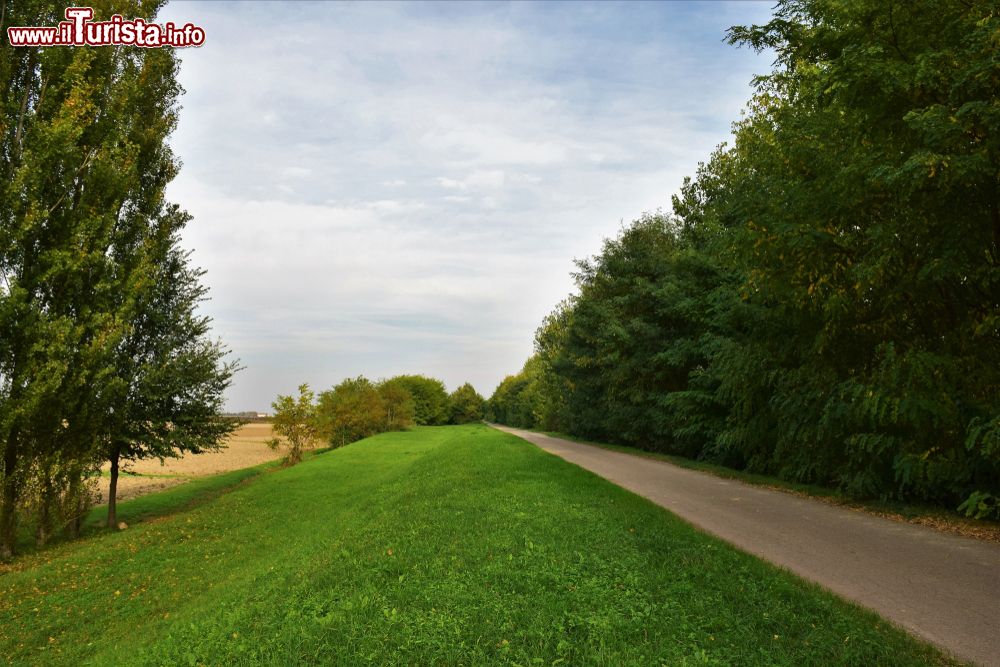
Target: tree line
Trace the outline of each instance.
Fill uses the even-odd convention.
[[[220,416],[223,393],[238,368],[223,344],[210,337],[210,320],[197,312],[206,295],[201,274],[178,242],[189,215],[165,199],[165,189],[180,167],[166,140],[178,121],[177,59],[171,49],[77,48],[14,48],[4,42],[0,48],[0,558],[12,556],[20,534],[33,533],[40,544],[59,532],[78,533],[82,517],[95,500],[95,480],[103,463],[110,467],[111,484],[108,523],[114,526],[117,475],[132,460],[213,449],[236,424]],[[53,25],[63,18],[63,4],[27,0],[3,4],[2,25]],[[162,2],[97,2],[96,12],[106,19],[115,13],[152,19]]]
[[[767,25],[731,28],[729,43],[774,51],[775,69],[755,79],[755,91],[727,146],[722,144],[673,199],[672,212],[645,215],[605,242],[597,256],[577,262],[576,292],[549,314],[535,335],[535,353],[518,374],[504,379],[488,402],[486,418],[518,426],[540,428],[695,458],[798,481],[833,486],[854,497],[904,499],[957,507],[971,515],[1000,518],[1000,86],[996,39],[1000,22],[992,3],[959,1],[898,3],[783,0]]]
[[[298,386],[298,396],[279,395],[273,403],[273,428],[278,437],[268,441],[272,448],[286,447],[286,463],[298,463],[306,449],[324,442],[331,447],[339,447],[383,432],[404,430],[415,425],[463,424],[481,421],[484,417],[485,399],[467,382],[450,394],[441,380],[420,375],[401,375],[385,380],[374,382],[362,376],[346,379],[318,396],[305,384]]]

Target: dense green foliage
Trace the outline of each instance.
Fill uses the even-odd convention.
[[[508,376],[502,381],[486,404],[484,416],[487,420],[524,428],[541,427],[556,427],[559,423],[553,421],[545,408],[545,396],[540,389],[541,382],[548,376],[541,369],[539,360],[537,356],[528,360],[522,370],[516,375]]]
[[[261,475],[212,501],[175,515],[28,556],[0,576],[0,661],[12,664],[261,664],[636,665],[659,664],[824,665],[922,665],[946,663],[944,657],[871,614],[696,530],[651,503],[512,436],[478,425],[429,428],[383,435],[305,460],[301,465]]]
[[[279,395],[272,405],[274,411],[273,428],[278,436],[267,443],[273,448],[287,446],[289,453],[284,461],[289,464],[299,463],[306,448],[313,448],[324,440],[331,446],[338,447],[385,431],[402,430],[413,425],[414,402],[410,394],[399,385],[385,382],[376,384],[362,376],[347,379],[319,395],[318,400],[306,384],[299,386],[299,397]]]
[[[449,409],[450,415],[449,424],[463,424],[477,422],[483,420],[485,400],[470,383],[465,383],[449,395]]]
[[[320,439],[323,430],[318,418],[314,392],[304,383],[298,387],[298,396],[280,395],[272,403],[273,416],[271,422],[275,437],[266,442],[274,450],[284,447],[287,451],[285,459],[286,463],[293,464],[300,462],[305,451],[316,446]]]
[[[411,394],[399,383],[384,382],[376,384],[362,377],[346,379],[330,390],[320,394],[317,411],[321,434],[334,446],[344,445],[386,431],[405,429],[414,424],[415,402]]]
[[[419,425],[440,425],[448,423],[450,414],[449,409],[448,394],[444,384],[441,380],[421,375],[400,375],[385,381],[389,385],[401,388],[408,392],[413,399],[414,417],[415,423]]]
[[[768,25],[732,29],[731,41],[777,53],[775,70],[757,80],[757,90],[728,147],[721,147],[674,200],[673,215],[646,216],[606,243],[598,256],[579,263],[578,293],[548,318],[536,336],[537,353],[520,374],[504,380],[490,401],[489,414],[503,423],[564,430],[576,435],[689,456],[800,481],[835,486],[854,496],[925,500],[1000,518],[1000,474],[1000,63],[996,56],[1000,18],[990,3],[941,2],[889,3],[786,0]]]
[[[135,272],[117,310],[128,324],[113,356],[114,378],[109,380],[105,389],[113,407],[102,421],[107,444],[104,458],[110,462],[111,482],[107,521],[109,526],[116,525],[116,490],[120,464],[141,459],[177,457],[183,454],[219,450],[222,441],[239,423],[222,416],[224,393],[237,369],[235,362],[226,362],[227,348],[210,338],[210,319],[195,312],[208,291],[200,282],[203,272],[190,266],[189,253],[179,249],[178,231],[188,218],[174,211],[168,222],[132,254],[141,268]]]
[[[19,523],[33,522],[40,543],[57,530],[76,531],[90,497],[87,480],[104,460],[117,461],[170,455],[181,449],[210,448],[232,425],[216,418],[221,396],[235,368],[222,360],[226,350],[208,339],[208,321],[193,315],[196,304],[204,298],[197,272],[176,244],[189,216],[165,200],[165,189],[180,167],[166,140],[176,124],[180,87],[176,82],[177,58],[171,49],[77,48],[13,48],[3,39],[0,45],[0,491],[0,557],[10,556]],[[52,25],[63,18],[64,3],[21,0],[0,5],[3,25]],[[161,1],[112,0],[94,3],[99,18],[116,13],[151,18]]]
[[[298,451],[291,437],[293,430],[309,430],[312,435],[306,440],[323,439],[336,448],[387,431],[404,430],[416,424],[462,424],[483,420],[485,400],[468,382],[449,395],[440,380],[419,375],[403,375],[375,383],[362,376],[346,379],[329,390],[320,393],[315,402],[310,391],[307,399],[302,393],[308,386],[300,387],[300,400],[281,395],[272,405],[275,411],[275,430],[289,441],[293,452]],[[290,462],[297,462],[299,457],[290,457]]]
[[[339,446],[365,438],[383,431],[386,423],[381,397],[375,384],[363,377],[345,379],[330,390],[321,393],[317,409],[317,416],[322,426],[321,431],[333,445]]]

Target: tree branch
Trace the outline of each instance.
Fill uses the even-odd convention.
[[[74,174],[74,179],[79,176],[84,169],[88,167],[93,157],[96,155],[97,149],[95,148],[89,152],[84,161]],[[65,190],[52,207],[48,210],[47,214],[50,215],[59,207],[66,197],[66,193]]]

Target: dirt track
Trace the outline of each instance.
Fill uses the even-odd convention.
[[[891,521],[856,511],[683,468],[661,461],[626,454],[517,429],[496,426],[657,503],[696,526],[723,539],[748,552],[790,570],[872,610],[961,659],[989,666],[1000,666],[1000,545],[941,533],[926,527]]]
[[[227,448],[219,452],[185,456],[177,459],[167,459],[162,465],[157,459],[137,462],[127,466],[127,470],[143,475],[137,477],[121,475],[118,485],[118,501],[161,490],[184,482],[194,477],[208,475],[252,466],[279,458],[283,454],[271,450],[264,442],[272,436],[271,425],[266,423],[253,423],[242,426],[227,441]],[[101,502],[107,502],[109,479],[103,476],[100,480]]]

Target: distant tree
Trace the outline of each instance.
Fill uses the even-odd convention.
[[[272,425],[274,432],[285,439],[284,443],[278,438],[273,438],[266,443],[273,449],[285,446],[289,450],[285,460],[289,464],[300,463],[304,451],[314,446],[321,438],[314,393],[310,389],[308,384],[303,384],[298,387],[299,397],[279,395],[272,405],[273,414]]]
[[[605,240],[600,254],[579,262],[575,277],[580,292],[572,301],[571,309],[555,313],[536,336],[536,348],[545,368],[538,368],[540,377],[547,376],[546,370],[557,370],[562,377],[567,406],[573,415],[573,428],[584,437],[612,441],[680,454],[696,455],[705,440],[685,434],[677,421],[681,414],[669,397],[688,390],[690,373],[706,366],[705,338],[712,289],[727,285],[689,239],[675,219],[659,214],[643,216],[621,231],[617,238]],[[690,443],[690,450],[679,446]]]
[[[482,421],[484,414],[484,399],[471,384],[465,383],[449,395],[450,417],[450,424],[463,424]]]
[[[537,356],[532,356],[525,364],[522,370],[518,374],[506,377],[496,389],[487,404],[486,411],[488,419],[504,424],[522,428],[534,428],[541,425],[541,417],[544,401],[540,389],[540,364]]]
[[[420,425],[438,425],[447,423],[449,418],[449,409],[448,396],[444,383],[436,378],[430,378],[420,375],[402,375],[389,379],[386,384],[399,386],[407,390],[414,399],[414,418],[416,423]]]
[[[404,430],[414,424],[415,405],[412,394],[400,384],[383,381],[377,387],[383,403],[385,414],[384,430],[389,431]]]
[[[321,433],[333,446],[341,446],[384,431],[387,423],[387,411],[380,390],[366,378],[361,377],[346,379],[332,389],[320,394],[317,409],[318,421]]]
[[[573,321],[573,299],[567,299],[560,303],[552,313],[545,318],[535,334],[535,351],[539,405],[535,409],[537,416],[537,426],[546,430],[569,432],[572,427],[572,413],[569,409],[567,400],[572,391],[572,385],[559,370],[566,359],[564,355]]]

